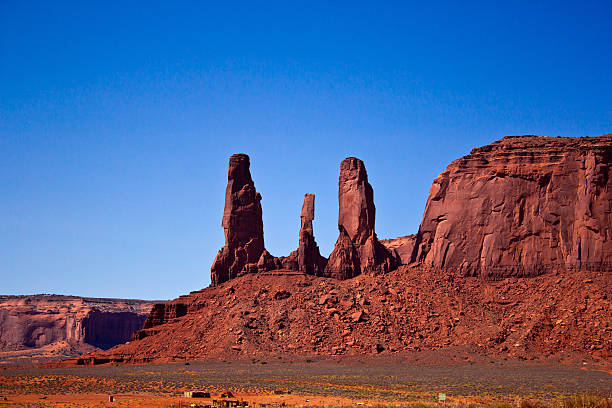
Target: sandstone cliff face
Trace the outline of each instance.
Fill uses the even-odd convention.
[[[262,210],[260,202],[261,196],[256,190],[250,172],[250,160],[246,154],[236,154],[231,156],[229,160],[228,179],[225,196],[225,204],[222,222],[225,236],[225,245],[218,253],[211,268],[211,284],[216,285],[249,272],[249,268],[254,268],[259,260],[264,249]]]
[[[375,219],[375,208],[373,198],[373,190],[368,181],[367,173],[363,161],[353,157],[343,159],[340,166],[339,187],[339,216],[338,221],[339,237],[329,258],[325,271],[325,276],[341,279],[348,279],[365,272],[385,272],[396,267],[396,260],[391,254],[378,240],[374,231]]]
[[[73,353],[88,352],[95,348],[107,349],[129,340],[134,331],[141,329],[144,321],[152,306],[153,302],[134,300],[82,298],[70,296],[48,295],[35,295],[31,296],[0,296],[0,352],[8,352],[29,349],[36,349],[57,343],[62,348],[70,347]]]
[[[612,187],[610,173],[612,154],[612,134],[599,137],[583,138],[563,138],[524,136],[504,138],[490,145],[475,149],[470,154],[455,161],[433,182],[418,235],[415,259],[429,266],[457,271],[465,275],[480,275],[497,277],[538,275],[555,269],[612,271]]]

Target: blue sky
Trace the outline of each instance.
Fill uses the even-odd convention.
[[[612,5],[611,1],[405,2],[137,2],[51,2],[3,1],[0,6],[0,294],[61,293],[87,296],[168,299],[209,285],[212,258],[224,242],[221,224],[228,156],[239,151],[250,155],[255,186],[262,195],[266,247],[275,255],[286,255],[297,246],[302,194],[316,193],[315,236],[323,253],[328,256],[337,237],[337,179],[340,160],[351,155],[365,160],[377,208],[376,230],[381,239],[416,233],[431,182],[451,161],[505,135],[528,134],[578,136],[612,133]]]

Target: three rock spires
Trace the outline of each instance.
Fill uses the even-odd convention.
[[[264,247],[261,196],[256,190],[250,174],[250,162],[247,154],[235,154],[229,158],[228,181],[225,196],[225,204],[222,222],[225,236],[225,244],[218,253],[211,268],[211,284],[215,286],[234,278],[249,273],[276,270],[298,271],[312,275],[346,279],[368,272],[385,272],[398,266],[396,259],[378,240],[374,231],[375,219],[375,209],[372,190],[363,161],[353,157],[346,158],[341,162],[339,181],[339,215],[338,220],[339,236],[329,259],[321,256],[313,234],[314,204],[314,194],[305,194],[304,201],[300,215],[301,223],[298,249],[286,257],[273,257]]]

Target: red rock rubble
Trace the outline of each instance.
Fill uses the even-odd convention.
[[[363,274],[347,281],[295,273],[249,274],[217,286],[194,292],[167,303],[185,311],[184,316],[169,318],[164,323],[139,331],[132,342],[83,357],[73,363],[88,364],[112,362],[180,361],[199,358],[235,358],[307,355],[354,355],[378,353],[394,353],[451,348],[517,358],[543,358],[566,353],[612,359],[612,312],[610,298],[612,282],[606,273],[585,271],[551,273],[532,278],[508,278],[497,280],[485,280],[475,277],[460,277],[450,272],[422,267],[401,266],[395,271],[379,275]]]

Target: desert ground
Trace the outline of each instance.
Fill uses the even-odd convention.
[[[53,368],[3,368],[0,372],[0,407],[174,407],[211,404],[211,399],[182,397],[184,391],[208,391],[214,399],[226,391],[232,391],[233,399],[246,401],[252,406],[362,406],[438,406],[439,393],[447,394],[445,405],[511,407],[535,401],[540,406],[557,406],[566,398],[576,395],[612,396],[612,370],[608,364],[579,360],[554,361],[493,360],[483,356],[456,356],[438,353],[421,353],[402,357],[394,356],[294,359],[283,358],[224,361],[190,361],[161,364],[85,366]],[[115,402],[108,402],[110,395],[114,396]]]

